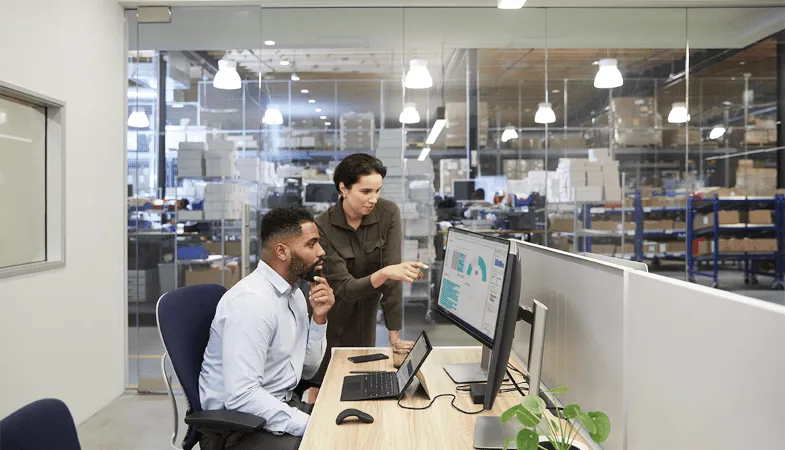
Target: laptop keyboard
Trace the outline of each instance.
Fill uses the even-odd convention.
[[[372,374],[364,374],[363,387],[364,389],[363,396],[367,398],[385,397],[396,396],[397,392],[394,385],[394,373],[376,373]]]

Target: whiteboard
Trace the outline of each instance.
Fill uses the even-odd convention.
[[[0,224],[0,268],[13,267],[46,261],[47,220],[46,207],[47,172],[46,147],[46,108],[31,104],[0,94],[0,212],[0,216],[4,217]]]
[[[682,450],[703,449],[724,450],[785,448],[785,346],[785,307],[775,304],[659,276],[630,270],[628,283],[627,330],[628,342],[625,367],[628,445],[630,450]]]

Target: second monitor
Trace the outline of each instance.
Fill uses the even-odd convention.
[[[491,362],[492,350],[503,340],[511,340],[511,336],[503,336],[514,331],[515,318],[510,324],[510,315],[517,316],[517,301],[509,300],[510,279],[516,256],[510,252],[511,244],[509,240],[480,234],[457,228],[449,228],[444,262],[436,310],[463,330],[483,344],[482,360],[477,363],[444,365],[444,369],[455,383],[477,383],[487,381]]]

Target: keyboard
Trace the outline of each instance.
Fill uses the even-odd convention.
[[[376,373],[372,374],[365,374],[363,380],[363,397],[368,398],[387,397],[396,396],[398,393],[395,384],[395,373]]]

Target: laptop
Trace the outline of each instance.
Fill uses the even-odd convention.
[[[430,352],[433,348],[424,330],[418,338],[414,345],[397,372],[380,372],[358,375],[345,376],[340,401],[352,401],[400,398],[412,382]]]

